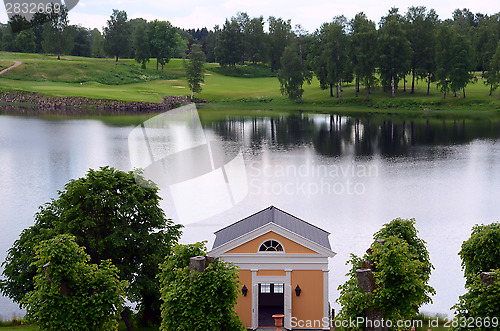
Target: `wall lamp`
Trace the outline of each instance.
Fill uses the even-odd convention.
[[[246,296],[248,292],[248,289],[245,284],[241,290],[244,297],[245,296]]]
[[[295,289],[296,296],[300,296],[302,290],[299,286],[298,284]]]

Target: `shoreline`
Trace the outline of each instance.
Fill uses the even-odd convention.
[[[14,90],[0,92],[0,114],[21,115],[65,115],[69,116],[94,115],[140,115],[160,113],[176,108],[182,105],[192,103],[207,103],[207,101],[199,99],[190,100],[188,96],[171,96],[163,97],[161,102],[156,103],[152,102],[140,102],[124,101],[108,99],[96,99],[85,97],[47,96],[40,93]]]
[[[431,106],[426,102],[415,100],[408,102],[408,99],[396,100],[376,100],[348,99],[343,103],[314,102],[294,103],[275,102],[271,99],[262,100],[258,99],[253,100],[248,98],[216,101],[209,101],[197,98],[192,100],[187,96],[166,96],[159,102],[126,101],[111,99],[97,99],[88,97],[72,96],[49,96],[41,93],[18,90],[10,90],[0,89],[0,115],[37,116],[93,116],[141,116],[162,113],[193,102],[206,111],[221,112],[229,114],[247,115],[257,113],[269,115],[283,113],[319,113],[342,114],[348,116],[402,116],[410,118],[458,118],[462,119],[494,118],[500,118],[500,106],[476,100],[446,100],[434,101]]]

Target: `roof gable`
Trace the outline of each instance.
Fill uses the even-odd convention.
[[[320,246],[327,250],[331,251],[331,247],[328,238],[329,233],[307,222],[281,210],[273,206],[267,208],[215,232],[216,238],[212,249],[216,249],[252,232],[269,224],[273,224],[294,234]]]
[[[237,238],[215,248],[215,247],[209,252],[210,256],[214,256],[217,257],[223,254],[227,254],[231,255],[230,251],[237,247],[242,245],[271,232],[277,234],[313,251],[314,252],[326,257],[332,257],[336,255],[335,252],[299,235],[272,222],[270,222],[265,225]],[[258,252],[252,253],[248,252],[243,255],[252,254],[261,255],[272,254],[270,255],[282,254],[282,252]],[[315,254],[306,254],[310,256]],[[283,254],[286,255],[294,255],[292,254]],[[304,254],[303,252],[298,254]]]

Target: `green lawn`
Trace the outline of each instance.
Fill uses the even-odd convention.
[[[353,84],[344,86],[343,99],[331,98],[328,90],[321,90],[315,78],[310,85],[304,85],[304,104],[298,104],[281,95],[279,82],[276,77],[266,77],[266,66],[259,65],[257,77],[252,78],[253,65],[240,66],[234,71],[222,69],[216,64],[207,64],[206,81],[202,92],[194,96],[213,102],[206,109],[231,110],[231,109],[298,110],[331,111],[334,106],[336,111],[371,112],[389,112],[394,108],[398,112],[407,110],[414,111],[432,111],[475,112],[482,111],[500,113],[500,101],[496,90],[494,96],[489,97],[489,87],[484,85],[483,78],[470,85],[466,88],[467,99],[454,98],[451,93],[446,100],[442,100],[442,94],[432,83],[430,96],[426,96],[427,86],[425,81],[417,81],[416,94],[410,94],[410,88],[405,93],[400,87],[394,99],[389,97],[389,92],[383,92],[381,87],[374,88],[369,100],[365,98],[364,88],[356,99]],[[0,76],[0,89],[33,91],[53,96],[80,96],[131,101],[159,102],[164,95],[190,95],[187,84],[183,76],[183,59],[173,59],[166,65],[164,74],[156,71],[156,62],[153,58],[145,70],[140,69],[140,65],[131,59],[123,59],[117,63],[112,59],[93,59],[68,56],[58,60],[51,55],[12,53],[0,52],[0,66],[7,66],[15,60],[22,61],[22,65]],[[407,77],[407,88],[411,83],[411,78]]]
[[[1,52],[0,59],[18,60],[24,63],[20,66],[4,74],[2,78],[25,81],[40,82],[52,81],[57,82],[70,83],[95,82],[108,85],[118,85],[162,79],[169,79],[178,77],[180,72],[173,70],[162,73],[161,71],[156,72],[151,64],[147,70],[143,70],[132,60],[124,60],[116,62],[112,59],[94,59],[79,57],[68,57],[62,56],[60,61],[56,56],[38,54],[7,53]]]

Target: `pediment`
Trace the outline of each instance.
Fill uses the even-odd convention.
[[[300,236],[287,229],[273,223],[269,223],[261,227],[241,236],[214,249],[209,254],[212,256],[220,256],[224,254],[318,254],[322,256],[333,257],[336,253],[310,240]],[[260,245],[267,240],[276,240],[282,244],[284,248],[284,252],[259,252]]]

